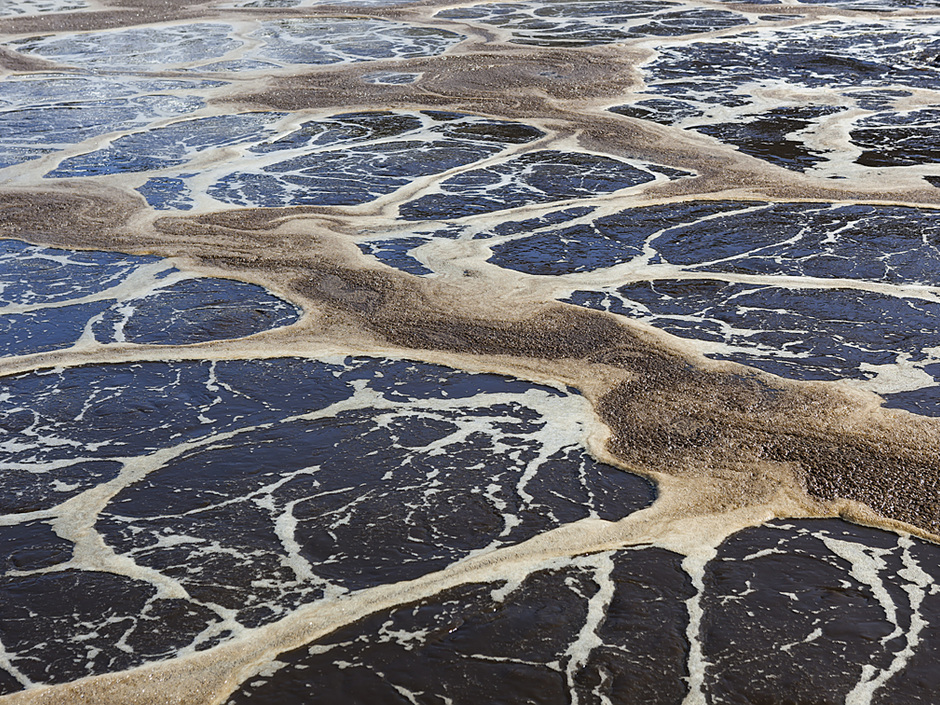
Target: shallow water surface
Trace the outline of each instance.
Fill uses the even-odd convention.
[[[940,37],[936,3],[878,0],[732,2],[581,0],[421,3],[404,0],[180,0],[11,0],[0,7],[0,684],[0,703],[361,704],[514,704],[935,703],[940,645],[940,330],[940,168],[933,150],[940,112]]]

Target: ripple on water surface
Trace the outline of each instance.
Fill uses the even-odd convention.
[[[748,33],[702,42],[692,42],[660,47],[654,57],[641,67],[646,87],[635,102],[610,108],[617,113],[704,133],[731,145],[746,154],[795,171],[812,171],[833,178],[846,178],[844,157],[864,167],[901,166],[932,163],[927,145],[936,132],[936,105],[901,109],[894,101],[914,95],[909,89],[936,90],[939,84],[934,60],[940,47],[930,19],[915,18],[891,21],[824,20],[787,28],[762,28]],[[830,139],[834,131],[851,135],[843,145]],[[768,106],[767,95],[779,96]]]
[[[929,415],[940,415],[940,328],[935,324],[940,311],[933,289],[940,284],[940,214],[936,209],[855,204],[688,201],[612,211],[611,206],[572,206],[522,220],[478,221],[410,230],[394,238],[380,232],[359,243],[360,250],[389,266],[417,275],[436,276],[436,263],[447,256],[449,239],[461,241],[455,252],[469,240],[484,241],[479,255],[498,267],[541,277],[556,277],[559,300],[640,319],[677,336],[699,340],[707,356],[740,362],[783,376],[804,380],[853,379],[882,394],[887,405]],[[436,240],[433,260],[424,259],[421,247]]]
[[[6,475],[31,489],[5,509],[13,515],[45,507],[54,517],[64,499],[80,502],[89,483],[75,484],[76,469],[96,465],[115,491],[95,517],[94,530],[112,551],[133,561],[114,572],[66,562],[71,547],[28,516],[9,529],[13,541],[23,540],[47,574],[7,574],[6,621],[0,620],[0,635],[12,667],[7,687],[14,690],[17,674],[37,682],[59,682],[169,656],[182,644],[199,650],[230,637],[233,631],[267,623],[322,597],[413,578],[438,570],[475,551],[516,543],[558,526],[588,517],[616,520],[650,503],[654,489],[643,479],[594,461],[583,448],[590,408],[579,395],[492,375],[471,374],[425,364],[386,360],[352,359],[329,361],[281,360],[106,365],[21,375],[3,380],[0,402],[6,420],[0,438]],[[153,465],[143,478],[132,477],[133,458]],[[73,615],[67,625],[43,629],[62,613]],[[21,629],[26,613],[36,628]],[[50,601],[36,596],[48,593],[62,596]]]
[[[159,120],[193,113],[205,105],[204,92],[226,85],[218,81],[72,75],[43,73],[15,75],[5,78],[0,88],[0,168],[39,158],[91,138],[122,130],[138,129]]]
[[[37,15],[55,12],[66,12],[87,9],[88,5],[87,0],[5,0],[0,9],[0,17],[13,17]]]
[[[940,671],[935,667],[940,643],[940,596],[935,588],[940,547],[919,540],[833,520],[778,522],[740,532],[727,540],[706,569],[701,640],[707,664],[705,684],[711,703],[775,701],[783,692],[794,702],[870,702],[876,705],[934,702],[940,683]],[[756,662],[760,664],[761,678],[752,677]],[[867,692],[874,693],[870,701],[863,697]]]
[[[844,702],[853,693],[875,692],[871,703],[932,703],[940,678],[934,664],[940,620],[940,597],[933,588],[939,548],[923,541],[833,520],[780,522],[739,532],[726,540],[704,570],[701,594],[682,568],[682,557],[656,547],[579,556],[550,569],[534,572],[518,584],[468,584],[416,603],[376,613],[307,646],[281,655],[271,668],[246,682],[228,705],[370,702],[454,703],[505,702],[680,705],[690,694],[687,682],[702,679],[701,691],[709,703],[779,702],[783,694],[794,702]],[[691,636],[705,663],[690,680],[689,605],[693,600],[703,613]],[[752,677],[757,661],[761,677]]]
[[[38,247],[14,240],[0,240],[0,356],[22,355],[67,348],[79,342],[179,345],[242,337],[295,322],[300,316],[298,309],[259,286],[234,280],[194,277],[179,270],[162,258],[105,252],[79,252]]]
[[[243,36],[234,25],[220,22],[203,22],[32,37],[11,41],[9,46],[21,53],[80,68],[108,71],[126,71],[130,68],[147,71],[160,71],[170,68],[205,71],[256,70],[264,67],[257,64],[240,65],[218,61],[226,57],[231,61],[264,62],[275,68],[307,64],[335,64],[384,59],[403,59],[439,55],[463,39],[462,35],[451,31],[375,18],[333,17],[329,18],[286,18],[255,23],[256,29]]]
[[[477,235],[494,238],[490,263],[534,275],[582,275],[571,280],[572,292],[561,300],[645,320],[672,334],[718,344],[708,355],[742,362],[790,378],[826,380],[845,378],[870,379],[900,362],[921,372],[912,389],[885,392],[888,405],[933,415],[940,414],[934,402],[940,331],[937,326],[938,303],[927,288],[940,285],[940,214],[934,209],[864,205],[710,202],[692,202],[635,208],[596,218],[583,218],[565,227],[542,227],[535,232],[501,236],[496,231]]]
[[[220,157],[212,168],[212,178],[205,194],[220,204],[263,207],[302,205],[354,205],[369,202],[413,183],[417,179],[493,157],[514,146],[530,143],[545,135],[541,130],[522,123],[459,113],[428,110],[417,112],[372,111],[340,114],[283,128],[278,126],[291,116],[284,113],[242,113],[190,119],[118,137],[106,147],[63,160],[47,178],[80,177],[161,170],[163,175],[151,177],[138,189],[155,208],[189,210],[194,202],[193,179],[206,178],[190,163],[217,149]],[[616,162],[634,181],[654,178],[649,174]],[[222,150],[237,146],[237,154]]]
[[[424,196],[399,207],[402,218],[409,220],[419,220],[461,217],[539,203],[587,197],[611,192],[649,182],[656,178],[651,170],[613,158],[586,153],[539,150],[515,157],[497,165],[471,170],[444,180],[439,186],[441,193]]]
[[[561,567],[538,571],[500,595],[502,584],[468,584],[420,602],[378,613],[342,629],[308,647],[281,655],[273,672],[251,679],[228,701],[229,705],[278,703],[302,705],[313,700],[326,704],[408,701],[422,703],[540,703],[560,705],[574,701],[582,703],[680,703],[686,692],[688,645],[685,638],[687,616],[684,602],[694,594],[689,577],[681,569],[681,557],[658,548],[591,555],[567,560]]]
[[[446,18],[495,26],[508,31],[512,42],[527,45],[554,47],[587,46],[612,43],[649,36],[679,36],[714,31],[748,23],[747,18],[736,12],[701,7],[683,8],[681,4],[659,0],[642,0],[638,2],[613,2],[609,0],[544,0],[537,2],[496,3],[443,10],[436,16]]]

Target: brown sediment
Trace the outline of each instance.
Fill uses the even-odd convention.
[[[52,366],[145,359],[314,355],[320,350],[394,355],[572,385],[584,393],[609,431],[603,445],[592,449],[600,458],[657,480],[662,494],[654,506],[610,527],[580,525],[554,532],[454,571],[454,577],[424,579],[369,592],[344,603],[302,610],[258,637],[168,663],[5,696],[3,702],[220,703],[254,666],[384,605],[415,599],[468,579],[493,579],[546,556],[650,542],[682,552],[717,543],[730,532],[774,517],[839,516],[940,541],[940,420],[879,408],[876,396],[832,384],[792,382],[734,364],[709,361],[664,334],[605,313],[547,301],[521,301],[495,283],[485,299],[472,281],[421,279],[366,262],[347,234],[356,231],[355,209],[306,207],[234,210],[186,217],[154,217],[142,198],[102,183],[72,181],[43,191],[6,189],[0,195],[0,234],[50,246],[152,253],[184,259],[200,272],[260,283],[301,305],[309,315],[295,325],[242,340],[173,347],[116,345],[92,350],[48,353],[0,363],[0,375]],[[881,184],[853,182],[849,187],[771,168],[704,137],[608,113],[603,108],[640,85],[636,65],[650,54],[617,46],[545,50],[471,40],[446,56],[334,68],[317,66],[303,74],[272,78],[216,103],[283,110],[445,109],[533,121],[577,138],[584,148],[693,170],[699,176],[652,186],[644,198],[721,197],[876,201],[940,206],[940,189],[912,187],[890,192]],[[0,29],[12,33],[106,28],[220,15],[216,10],[194,12],[187,0],[111,0],[116,10],[3,20]],[[367,84],[364,74],[392,67],[423,74],[415,85]],[[50,63],[1,51],[0,66],[13,71],[46,70]],[[370,8],[368,15],[417,18],[417,9]],[[797,11],[758,5],[747,9],[780,14]],[[303,9],[304,15],[329,14],[326,7]],[[831,10],[799,7],[803,15]]]
[[[36,233],[52,239],[74,241],[78,246],[84,234],[98,242],[107,233],[114,231],[125,223],[129,214],[141,205],[140,199],[112,188],[87,187],[62,191],[51,190],[38,191],[34,189],[7,190],[0,194],[0,235],[7,237],[21,237]]]
[[[190,0],[108,0],[100,3],[100,9],[91,9],[0,18],[0,33],[15,34],[33,33],[38,34],[63,31],[88,31],[116,29],[150,23],[206,19],[236,18],[242,14],[249,14],[253,17],[275,17],[297,14],[297,8],[247,8],[243,9],[200,6]],[[413,14],[415,8],[404,9],[391,7],[357,8],[324,2],[320,5],[301,9],[305,15],[331,16],[354,14],[384,15],[390,17]],[[437,0],[420,5],[426,7],[450,4],[445,0]]]
[[[615,430],[610,450],[630,465],[655,469],[670,474],[725,477],[732,493],[745,503],[754,501],[759,494],[787,481],[797,483],[813,497],[823,500],[850,499],[867,504],[882,515],[940,535],[940,516],[937,499],[940,488],[940,437],[937,423],[904,413],[867,408],[863,401],[828,385],[771,384],[765,379],[723,371],[708,371],[652,355],[640,362],[646,373],[613,389],[600,403],[599,414]]]
[[[0,46],[0,68],[8,71],[17,72],[45,71],[57,68],[57,64],[38,58],[26,56],[12,51]]]
[[[707,196],[739,188],[751,197],[787,200],[855,200],[940,206],[940,190],[911,178],[909,185],[896,181],[888,191],[882,178],[853,182],[847,186],[835,181],[772,168],[766,163],[697,133],[611,113],[605,108],[641,85],[636,65],[650,54],[607,46],[571,49],[529,49],[505,44],[501,52],[486,51],[463,47],[445,55],[396,63],[396,70],[422,73],[416,84],[398,85],[371,84],[362,80],[362,75],[381,69],[381,61],[364,68],[323,69],[300,76],[270,78],[263,91],[245,91],[219,100],[217,104],[275,110],[352,110],[399,109],[408,110],[439,109],[482,114],[538,123],[564,134],[577,133],[579,144],[585,149],[690,170],[696,178],[677,179],[649,188],[649,197]]]
[[[710,493],[709,513],[768,502],[777,492],[801,493],[824,502],[846,499],[862,502],[883,516],[940,536],[940,421],[876,407],[875,397],[831,384],[791,382],[735,364],[711,362],[680,348],[667,337],[607,314],[558,303],[479,301],[465,295],[460,283],[421,279],[362,263],[352,243],[323,227],[273,228],[289,211],[241,211],[190,218],[161,218],[151,228],[130,228],[123,222],[135,204],[129,199],[111,201],[101,194],[39,198],[5,196],[0,202],[7,233],[44,229],[43,244],[150,251],[189,259],[208,272],[265,283],[314,312],[304,326],[266,333],[267,344],[277,350],[279,339],[289,348],[303,340],[434,354],[440,359],[474,358],[504,372],[542,367],[585,391],[612,432],[607,448],[620,463],[636,472],[715,480],[722,491]],[[59,355],[46,358],[63,364]]]
[[[548,360],[575,359],[590,367],[617,367],[631,376],[602,396],[596,410],[612,430],[609,450],[632,470],[718,478],[727,483],[723,506],[709,507],[713,512],[765,501],[787,485],[823,500],[843,498],[864,502],[883,515],[940,535],[940,513],[937,499],[940,488],[940,423],[903,413],[872,409],[870,399],[826,385],[788,382],[732,365],[711,366],[669,349],[605,314],[554,304],[520,320],[482,320],[461,316],[451,308],[441,309],[424,293],[411,288],[404,277],[394,279],[375,272],[332,270],[293,282],[293,288],[309,299],[357,316],[363,325],[397,346],[490,356],[505,355]]]
[[[453,110],[480,111],[513,118],[562,116],[552,101],[585,101],[619,94],[639,86],[638,63],[649,56],[648,52],[613,50],[609,47],[570,50],[554,49],[534,50],[513,45],[485,45],[485,49],[472,43],[443,56],[388,62],[370,62],[367,67],[357,66],[339,68],[321,67],[302,76],[276,77],[269,80],[263,91],[235,94],[219,102],[245,103],[281,110],[359,106],[394,108],[446,105]],[[393,65],[396,70],[423,73],[415,84],[397,85],[372,84],[363,81],[361,76]]]
[[[189,3],[180,2],[175,6],[158,1],[150,4],[141,3],[132,8],[33,15],[0,19],[0,34],[43,34],[64,31],[96,31],[129,27],[144,24],[206,17],[206,13],[194,11]]]

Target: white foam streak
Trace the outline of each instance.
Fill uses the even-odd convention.
[[[686,602],[689,619],[686,634],[689,643],[688,674],[687,680],[689,691],[681,705],[706,705],[707,701],[704,689],[706,673],[709,663],[705,657],[701,637],[702,622],[704,613],[701,603],[705,588],[704,581],[706,567],[716,554],[716,549],[702,546],[696,551],[685,556],[682,562],[682,568],[689,575],[695,592]]]
[[[820,535],[821,540],[831,552],[850,563],[852,577],[870,588],[873,595],[884,612],[887,621],[894,626],[894,630],[888,635],[881,639],[882,645],[902,633],[897,618],[897,607],[884,585],[880,574],[886,567],[886,563],[882,557],[891,551],[869,548],[857,543],[836,539],[826,535]]]
[[[576,564],[594,568],[593,580],[598,586],[597,592],[589,599],[586,619],[576,638],[565,651],[566,664],[565,673],[572,705],[579,705],[579,699],[575,683],[575,676],[588,662],[594,649],[604,644],[597,633],[600,626],[606,618],[607,612],[614,595],[615,587],[612,577],[614,565],[611,553],[601,553],[578,561]]]
[[[879,555],[889,553],[864,548],[856,544],[823,537],[824,543],[837,555],[850,562],[852,566],[852,576],[871,587],[876,598],[884,609],[889,622],[895,625],[895,630],[881,640],[882,644],[902,634],[906,645],[895,656],[887,668],[878,669],[869,664],[864,664],[861,678],[846,697],[845,705],[870,705],[877,690],[896,674],[902,671],[916,651],[921,641],[920,634],[927,625],[921,613],[922,602],[934,584],[934,578],[924,571],[909,552],[914,543],[910,536],[903,535],[899,538],[898,547],[902,552],[903,568],[898,575],[906,580],[903,588],[908,597],[911,616],[909,627],[905,630],[901,628],[896,619],[896,607],[884,587],[878,573],[886,567]]]
[[[118,284],[100,291],[80,297],[67,299],[60,301],[38,301],[27,304],[10,304],[0,307],[0,315],[19,314],[46,309],[85,304],[100,301],[115,300],[122,302],[145,297],[179,282],[194,278],[193,274],[182,271],[172,271],[173,265],[164,260],[143,265],[134,269]]]

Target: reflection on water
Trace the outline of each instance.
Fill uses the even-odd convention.
[[[103,252],[78,253],[30,246],[23,242],[0,240],[0,329],[5,333],[0,345],[0,356],[23,355],[73,347],[87,347],[97,344],[122,343],[177,345],[244,336],[291,323],[300,316],[296,308],[258,286],[231,280],[195,278],[156,257],[123,255]]]
[[[21,75],[6,78],[0,88],[0,168],[39,158],[83,141],[120,130],[144,127],[158,120],[193,113],[205,105],[204,95],[207,91],[226,85],[222,82],[154,79],[140,79],[128,77],[78,76],[42,73],[35,76]]]
[[[324,703],[393,701],[402,694],[421,703],[447,699],[452,702],[570,702],[573,696],[585,702],[680,702],[687,691],[683,681],[688,677],[683,603],[693,595],[692,583],[682,569],[680,556],[655,548],[638,551],[621,551],[578,557],[556,567],[534,573],[495,598],[503,585],[469,584],[424,601],[379,613],[333,634],[312,649],[300,649],[280,656],[276,668],[253,680],[231,698],[228,704],[283,702],[299,705],[315,698]]]
[[[378,20],[335,17],[323,20],[309,18],[276,20],[259,23],[256,30],[246,33],[239,32],[234,25],[222,23],[192,23],[71,35],[38,37],[12,42],[18,52],[68,65],[100,70],[123,71],[129,68],[151,71],[192,68],[210,72],[232,69],[216,63],[207,64],[205,60],[237,55],[242,59],[269,60],[275,67],[296,64],[328,64],[394,58],[412,58],[439,54],[462,38],[458,33]]]
[[[140,0],[12,0],[0,6],[0,474],[0,702],[411,703],[934,703],[938,682],[937,440],[940,436],[939,166],[934,154],[940,102],[936,3],[878,0],[728,2],[579,0],[428,4],[397,0],[227,0],[158,5]]]
[[[77,11],[85,9],[89,6],[86,0],[7,0],[0,9],[0,17],[8,17],[29,16],[47,13]]]
[[[628,3],[606,0],[548,0],[538,2],[496,3],[445,10],[436,15],[444,18],[483,23],[508,30],[512,41],[524,45],[547,46],[586,46],[610,43],[648,36],[679,36],[713,31],[748,23],[747,18],[735,12],[702,7],[683,8],[682,4],[660,0],[646,0]]]
[[[589,517],[614,520],[649,503],[654,493],[647,481],[592,460],[582,449],[584,402],[579,397],[509,379],[398,361],[352,359],[318,362],[288,358],[275,360],[92,366],[13,377],[4,382],[2,396],[7,425],[5,469],[8,540],[40,553],[7,575],[3,643],[13,668],[32,682],[59,682],[207,647],[283,616],[301,604],[433,572],[468,554],[518,542],[562,524]],[[63,616],[60,604],[49,604],[45,590],[95,594]],[[75,504],[85,506],[82,535],[63,528]],[[48,625],[58,617],[56,648],[48,644]],[[19,626],[30,612],[34,618],[28,631]]]

